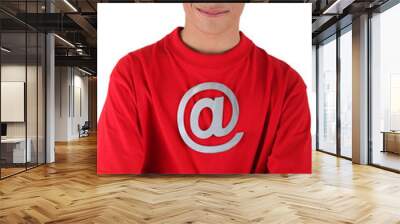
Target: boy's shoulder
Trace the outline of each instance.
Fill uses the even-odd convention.
[[[266,67],[267,66],[271,67],[273,72],[276,76],[276,78],[281,78],[285,79],[289,81],[301,82],[305,83],[304,82],[300,74],[290,65],[285,61],[279,58],[268,53],[264,49],[257,46],[256,49],[266,63]]]

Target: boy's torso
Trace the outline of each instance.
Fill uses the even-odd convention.
[[[200,66],[187,63],[172,52],[165,45],[165,41],[161,41],[132,53],[129,57],[135,57],[136,65],[141,67],[134,71],[141,71],[133,77],[137,102],[139,124],[143,138],[143,145],[146,150],[143,170],[148,173],[236,173],[265,172],[267,168],[267,156],[273,143],[274,134],[278,125],[280,112],[282,107],[285,88],[285,66],[279,61],[268,55],[262,50],[254,46],[251,51],[235,62],[215,67]]]

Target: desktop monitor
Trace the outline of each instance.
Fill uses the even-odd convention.
[[[5,123],[1,123],[1,134],[2,138],[3,136],[7,136],[7,124]]]

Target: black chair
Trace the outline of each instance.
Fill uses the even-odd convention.
[[[89,121],[85,121],[85,122],[80,128],[80,125],[78,125],[79,134],[79,138],[81,137],[85,137],[89,136],[89,133],[90,125]]]

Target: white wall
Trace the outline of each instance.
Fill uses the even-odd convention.
[[[9,81],[13,82],[17,81],[18,82],[22,82],[26,83],[25,77],[26,73],[26,68],[24,63],[24,65],[12,64],[1,65],[1,81],[4,82],[9,82]],[[8,126],[7,128],[8,136],[19,137],[24,137],[25,135],[25,127],[24,122],[7,122]],[[32,66],[28,66],[28,74],[33,68]],[[10,108],[1,108],[2,112],[4,114],[4,110],[8,110]],[[2,98],[6,97],[7,96],[2,96]],[[24,108],[20,108],[23,110],[24,112]]]
[[[36,81],[30,80],[33,79],[29,76],[32,74],[36,75],[36,66],[29,66],[25,67],[25,65],[13,64],[6,64],[1,66],[1,81],[13,81],[26,82],[25,77],[27,72],[30,85],[36,85]],[[25,122],[7,122],[7,137],[25,137]],[[28,87],[27,92],[28,90],[27,97],[28,95],[27,103],[30,104],[34,101],[32,98],[36,99],[36,88],[33,89]],[[36,121],[37,117],[36,118],[36,113],[32,113],[32,108],[28,110],[29,113],[27,114],[28,118],[28,122]],[[28,125],[28,136],[32,132],[30,128],[34,126],[31,124]],[[36,109],[36,100],[34,104],[27,106],[34,106]],[[6,110],[9,108],[1,108],[1,110]],[[36,126],[34,128],[36,131]]]
[[[55,141],[68,141],[68,135],[69,129],[68,120],[69,114],[68,110],[69,106],[68,99],[69,101],[68,90],[70,82],[69,73],[69,67],[56,67],[55,70]]]
[[[78,124],[83,125],[84,122],[88,120],[88,78],[81,72],[75,68],[69,67],[56,67],[55,87],[55,131],[56,129],[55,138],[56,141],[67,141],[79,138],[78,128]],[[81,105],[81,114],[77,105]],[[78,102],[80,98],[81,102]]]
[[[98,7],[98,88],[97,113],[99,118],[107,93],[109,76],[114,66],[119,59],[129,52],[157,41],[172,31],[175,27],[184,25],[184,12],[181,4],[120,4],[100,3]],[[240,29],[256,44],[264,49],[269,53],[287,62],[302,76],[307,85],[312,117],[315,118],[315,97],[312,86],[312,71],[311,67],[312,61],[311,22],[311,4],[282,4],[248,3],[245,7],[241,20]],[[315,133],[315,119],[313,119],[312,132]]]
[[[81,73],[77,70],[75,68],[74,73],[74,87],[75,92],[72,94],[76,94],[75,95],[71,97],[75,100],[75,104],[73,110],[75,110],[75,113],[72,113],[75,115],[71,121],[71,134],[73,138],[77,138],[79,134],[77,128],[78,124],[83,125],[85,121],[88,121],[88,77],[84,76],[86,77],[80,76],[84,73]],[[79,107],[81,107],[81,112],[80,114]],[[79,97],[79,93],[80,95],[80,100]],[[81,101],[79,104],[79,100]],[[77,92],[80,91],[80,93]]]

